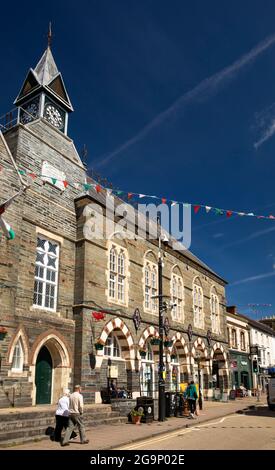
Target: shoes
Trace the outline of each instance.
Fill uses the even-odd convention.
[[[89,440],[85,439],[87,440],[82,441],[81,444],[88,444],[89,442]]]
[[[67,443],[63,443],[62,441],[61,446],[69,446],[69,445],[68,441]]]

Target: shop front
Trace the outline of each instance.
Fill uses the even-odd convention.
[[[230,360],[231,380],[232,388],[235,389],[239,388],[241,384],[248,390],[252,389],[251,369],[251,365],[250,360],[248,355],[234,352],[234,353],[230,352]]]

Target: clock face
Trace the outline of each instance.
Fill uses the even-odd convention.
[[[44,116],[50,124],[59,129],[64,127],[64,120],[62,115],[58,108],[57,108],[52,104],[48,104],[46,106],[45,105]]]
[[[28,104],[24,107],[24,110],[21,115],[21,122],[24,124],[26,124],[30,122],[38,116],[38,104],[37,102],[33,102]]]

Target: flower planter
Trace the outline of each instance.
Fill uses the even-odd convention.
[[[171,340],[168,340],[164,341],[164,346],[167,347],[171,347],[173,345],[173,341]]]
[[[144,350],[140,351],[140,354],[141,358],[145,358],[146,356],[146,351],[142,351]]]
[[[132,423],[138,425],[142,424],[141,423],[141,417],[140,415],[134,416],[132,414]]]
[[[100,343],[96,343],[95,345],[95,349],[98,350],[103,350],[104,346],[104,345]]]

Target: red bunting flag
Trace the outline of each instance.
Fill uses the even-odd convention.
[[[96,185],[96,187],[95,188],[97,193],[98,193],[102,190],[101,189],[100,185]]]
[[[275,216],[271,215],[269,215],[269,219],[275,219]]]
[[[166,198],[162,198],[161,200],[162,204],[166,204],[167,199]]]
[[[228,218],[231,217],[233,212],[229,210],[227,210],[226,213],[226,215]]]
[[[201,207],[200,205],[194,205],[194,210],[195,214],[197,214]]]
[[[132,198],[133,194],[134,193],[128,193],[128,200],[130,200]]]
[[[98,321],[105,319],[105,314],[104,312],[100,312],[94,311],[93,313],[92,311],[92,315],[95,320]]]
[[[64,188],[67,188],[68,184],[69,185],[68,181],[64,180],[63,182]]]
[[[36,179],[37,175],[33,173],[29,173],[28,176],[29,176],[33,179]]]

